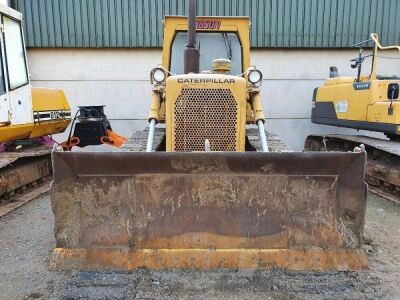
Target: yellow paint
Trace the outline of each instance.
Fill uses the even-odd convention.
[[[150,111],[148,116],[148,120],[155,119],[158,123],[159,121],[159,113],[161,102],[161,98],[160,94],[156,91],[153,91],[152,93],[152,97]]]
[[[252,96],[252,101],[251,105],[253,109],[254,113],[254,117],[256,122],[260,120],[264,121],[265,119],[262,106],[262,101],[259,93],[257,93]]]
[[[0,143],[4,142],[13,141],[19,139],[24,139],[29,138],[31,131],[32,133],[33,127],[33,123],[29,123],[27,124],[10,126],[0,127]]]
[[[337,77],[339,78],[327,79],[323,87],[319,87],[317,95],[317,102],[333,102],[336,106],[339,102],[348,101],[348,112],[336,112],[339,120],[344,120],[376,122],[390,124],[400,124],[400,104],[398,100],[393,101],[393,105],[394,111],[393,115],[389,115],[388,112],[390,101],[387,96],[388,85],[391,83],[400,83],[400,80],[376,80],[370,81],[364,80],[359,83],[370,83],[370,88],[363,90],[356,90],[353,85],[355,83],[354,78],[344,77]]]
[[[37,123],[34,125],[29,137],[30,138],[35,138],[54,134],[63,132],[68,126],[70,122],[70,120],[59,120],[55,121],[50,121],[44,122],[40,124]]]
[[[230,89],[230,90],[236,101],[237,105],[236,135],[236,151],[245,151],[245,136],[246,114],[246,82],[244,78],[240,77],[215,74],[189,74],[184,76],[185,79],[204,79],[213,78],[211,79],[227,78],[235,80],[235,83],[179,83],[178,78],[183,78],[183,76],[171,76],[167,79],[166,88],[166,99],[172,99],[166,102],[166,151],[174,151],[175,139],[174,133],[176,125],[174,121],[174,110],[177,99],[183,88],[198,89],[202,88],[211,89]],[[198,118],[202,118],[201,114]]]
[[[218,20],[222,22],[218,29],[208,29],[202,31],[209,32],[228,32],[237,33],[242,46],[243,62],[243,71],[250,67],[250,45],[249,34],[250,22],[248,17],[222,17],[209,16],[205,17],[196,17],[196,20]],[[187,17],[179,16],[166,16],[164,19],[164,30],[163,53],[162,65],[168,70],[170,69],[170,54],[172,46],[172,43],[176,33],[180,31],[187,31],[188,27],[188,21]]]
[[[375,42],[374,53],[374,58],[371,72],[369,76],[364,75],[360,76],[360,81],[356,83],[356,78],[352,77],[339,77],[327,79],[322,87],[318,88],[316,102],[333,102],[335,107],[345,101],[349,102],[347,111],[340,111],[336,110],[336,115],[339,120],[346,120],[388,124],[400,124],[400,99],[393,100],[393,115],[389,115],[388,110],[391,102],[387,95],[389,84],[394,83],[400,84],[400,80],[378,80],[376,74],[377,62],[379,57],[378,50],[396,49],[400,51],[400,46],[393,46],[383,47],[379,42],[378,35],[372,32],[371,39]],[[369,88],[356,90],[353,84],[370,84]]]
[[[49,266],[52,270],[95,269],[131,270],[143,267],[156,270],[167,269],[196,269],[201,270],[227,268],[232,269],[263,269],[280,268],[292,270],[313,270],[317,271],[328,270],[347,271],[368,270],[368,259],[363,249],[339,249],[335,248],[327,249],[318,248],[296,249],[181,249],[117,249],[92,247],[94,248],[77,248],[73,249],[63,248],[55,248]]]
[[[32,97],[33,111],[42,111],[61,110],[65,110],[70,111],[70,107],[63,90],[57,89],[44,88],[40,88],[32,87]]]
[[[166,123],[166,151],[174,151],[175,147],[175,139],[174,132],[176,125],[174,122],[174,110],[177,99],[181,92],[182,88],[197,89],[195,88],[215,89],[222,88],[229,89],[234,97],[237,104],[237,115],[236,120],[232,120],[236,125],[236,140],[235,151],[245,151],[245,140],[246,124],[254,124],[257,119],[264,118],[259,91],[259,87],[250,84],[245,73],[243,76],[232,76],[216,72],[213,74],[194,74],[169,76],[164,84],[156,84],[153,89],[153,93],[149,117],[155,119],[160,123]],[[196,17],[197,21],[206,20],[211,20],[218,21],[219,27],[216,29],[196,30],[199,32],[205,31],[220,32],[229,32],[237,34],[242,46],[242,64],[243,70],[247,71],[250,67],[250,45],[249,34],[250,22],[248,17]],[[187,31],[188,21],[187,17],[173,16],[166,16],[164,20],[164,36],[162,65],[166,70],[170,70],[170,54],[174,38],[177,32],[183,31]],[[235,79],[235,83],[178,83],[177,78],[212,78],[223,82],[227,78]],[[154,97],[154,93],[158,93],[159,98]],[[203,118],[199,114],[198,119]]]
[[[391,103],[387,101],[383,101],[381,102],[377,102],[372,105],[369,105],[368,110],[367,122],[376,122],[383,123],[396,124],[400,124],[400,104],[397,100],[397,102],[393,102],[393,115],[388,115],[388,111],[390,104]]]
[[[20,139],[26,139],[39,137],[63,132],[68,126],[71,121],[68,119],[53,119],[55,120],[44,121],[19,125],[11,125],[0,127],[0,142],[8,142]],[[63,91],[55,89],[33,88],[32,86],[32,98],[33,114],[45,111],[61,111],[70,112],[70,107]]]

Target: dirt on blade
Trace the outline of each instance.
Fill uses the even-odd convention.
[[[47,263],[54,245],[53,230],[53,217],[50,206],[49,196],[43,196],[33,201],[0,219],[0,287],[3,299],[241,299],[245,298],[252,299],[375,299],[380,298],[395,299],[400,296],[400,224],[400,207],[369,193],[365,230],[366,241],[363,249],[368,251],[370,270],[363,272],[291,272],[280,270],[261,271],[247,270],[183,271],[178,270],[164,271],[151,271],[143,269],[131,272],[89,272],[77,271],[61,273],[48,271]]]

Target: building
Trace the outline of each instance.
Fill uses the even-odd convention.
[[[104,104],[115,131],[127,136],[144,127],[149,106],[151,86],[148,79],[150,70],[161,62],[162,20],[164,15],[184,15],[186,10],[186,0],[11,0],[9,4],[24,14],[30,73],[33,85],[64,89],[72,106],[91,104]],[[355,76],[355,71],[350,68],[350,60],[357,55],[357,51],[349,47],[354,43],[368,39],[369,33],[376,32],[381,35],[382,44],[400,44],[400,9],[400,2],[395,0],[198,0],[198,15],[249,15],[251,19],[252,62],[264,73],[263,98],[268,130],[281,136],[284,142],[297,150],[301,150],[306,136],[311,133],[336,132],[353,132],[355,131],[326,126],[315,125],[310,122],[312,91],[329,76],[329,66],[336,65],[342,75]],[[381,59],[380,70],[382,74],[399,74],[400,60],[389,58],[400,57],[397,52],[389,52]],[[363,70],[369,70],[366,62]]]

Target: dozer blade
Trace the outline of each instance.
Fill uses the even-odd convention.
[[[367,268],[367,258],[361,248],[366,204],[366,186],[364,182],[365,153],[223,153],[123,153],[53,152],[54,179],[51,189],[52,208],[55,216],[55,229],[56,245],[50,266],[57,269],[117,269],[124,270],[142,267],[153,269],[187,268],[194,269],[233,268],[271,268],[275,267],[298,270],[358,270]]]

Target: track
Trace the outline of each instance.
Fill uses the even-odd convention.
[[[5,152],[0,153],[0,217],[5,215],[33,199],[47,192],[49,189],[52,171],[51,162],[51,155],[52,147],[46,146],[33,146],[19,151]]]
[[[368,158],[366,172],[366,180],[370,187],[371,192],[379,195],[389,200],[400,204],[400,143],[398,142],[363,136],[339,135],[312,135],[307,137],[305,144],[305,151],[353,151],[354,147],[358,147],[360,144],[364,144],[366,149]]]
[[[4,200],[0,202],[0,218],[10,213],[16,209],[22,206],[28,202],[42,195],[47,193],[50,188],[51,177],[48,177],[29,185],[29,187],[23,189],[23,191],[17,192],[8,200]]]
[[[132,152],[144,152],[146,148],[148,132],[148,128],[140,131],[135,132],[131,138],[119,149],[119,151]],[[261,146],[259,142],[258,132],[258,128],[248,128],[246,131],[246,135],[248,139],[248,144],[245,146],[251,151],[261,151]],[[290,151],[288,147],[282,143],[282,141],[276,136],[266,132],[267,141],[270,152],[285,152]],[[165,150],[165,128],[161,127],[156,127],[154,137],[154,141],[153,143],[155,151],[161,151]]]
[[[9,200],[22,193],[33,188],[37,185],[40,185],[45,178],[51,176],[52,172],[51,161],[51,155],[52,147],[46,146],[32,146],[20,151],[6,152],[0,153],[0,203]]]

